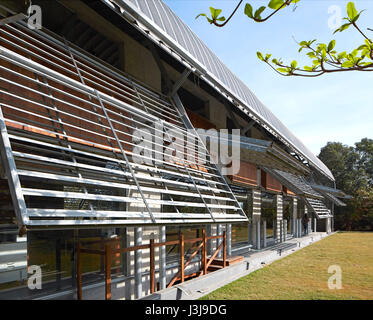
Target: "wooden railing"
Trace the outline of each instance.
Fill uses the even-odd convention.
[[[127,253],[133,251],[150,249],[150,293],[155,293],[155,248],[170,245],[179,245],[179,254],[180,264],[178,273],[174,276],[166,288],[172,287],[177,281],[184,282],[186,278],[196,277],[207,274],[208,268],[221,250],[223,249],[223,267],[226,267],[226,233],[224,230],[223,235],[213,236],[206,236],[206,232],[203,228],[202,233],[202,238],[184,239],[184,235],[180,234],[179,239],[170,241],[155,243],[154,239],[150,239],[149,244],[134,246],[126,248],[116,249],[112,249],[112,243],[118,241],[118,238],[104,240],[105,243],[104,250],[87,248],[83,248],[81,242],[78,243],[77,248],[77,290],[78,300],[82,300],[82,267],[81,254],[97,254],[104,257],[105,281],[105,300],[111,300],[111,270],[112,254]],[[185,275],[185,269],[192,261],[199,251],[201,251],[201,270],[191,274]],[[223,240],[209,259],[207,256],[207,240],[219,239]],[[186,262],[185,261],[185,243],[197,244],[195,249]],[[87,244],[102,243],[102,241],[83,242]]]

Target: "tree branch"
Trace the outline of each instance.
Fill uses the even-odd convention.
[[[292,0],[287,0],[287,1],[283,3],[280,7],[270,14],[270,15],[263,19],[258,19],[254,17],[253,20],[260,23],[263,22],[267,21],[270,18],[280,10],[286,6],[290,5]]]
[[[220,24],[218,23],[214,20],[213,19],[213,24],[218,27],[224,27],[230,20],[236,12],[240,6],[242,4],[243,0],[240,0],[240,1],[232,13],[229,17],[224,23]]]
[[[355,22],[352,22],[352,25],[361,33],[359,34],[363,34],[361,35],[370,42],[372,42],[371,39],[368,38],[360,29]]]

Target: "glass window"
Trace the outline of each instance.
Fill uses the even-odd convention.
[[[261,207],[261,219],[266,221],[266,233],[267,237],[273,237],[274,231],[274,224],[276,219],[277,213],[276,203],[276,199],[275,195],[270,193],[264,192],[262,192]]]

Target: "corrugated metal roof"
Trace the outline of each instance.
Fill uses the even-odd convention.
[[[335,180],[329,169],[268,109],[238,77],[224,65],[221,61],[177,15],[161,0],[102,0],[106,2],[110,1],[114,2],[122,7],[122,9],[129,8],[136,12],[138,16],[142,17],[150,29],[152,27],[162,34],[165,42],[170,41],[179,48],[178,54],[185,57],[185,54],[192,57],[198,65],[202,65],[210,77],[214,80],[220,82],[228,92],[238,98],[244,105],[251,112],[265,122],[294,148],[304,156],[307,160],[331,179]]]

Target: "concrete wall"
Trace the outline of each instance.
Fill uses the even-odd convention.
[[[122,47],[121,51],[123,55],[121,64],[123,65],[124,71],[158,91],[161,92],[161,75],[156,63],[150,51],[142,45],[130,37],[123,31],[107,21],[92,9],[79,1],[62,0],[61,3],[70,10],[76,13],[81,20],[111,40],[121,45]]]

